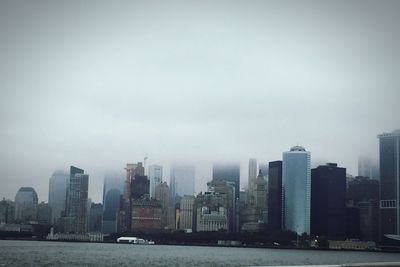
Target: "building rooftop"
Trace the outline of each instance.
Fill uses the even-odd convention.
[[[381,134],[378,135],[378,138],[392,137],[396,136],[400,136],[400,129],[398,129],[391,132],[392,133],[387,133],[385,132]]]
[[[291,147],[290,151],[306,151],[304,147],[300,146],[295,146]]]

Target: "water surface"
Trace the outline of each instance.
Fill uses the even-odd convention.
[[[18,241],[0,240],[0,266],[193,266],[246,266],[269,265],[294,265],[317,264],[334,264],[391,261],[400,261],[400,254],[392,253],[368,252],[316,251],[308,250],[280,249],[211,247],[154,245],[149,246],[141,245],[94,243],[50,242],[42,241]]]

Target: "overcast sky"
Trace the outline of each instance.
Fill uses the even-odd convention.
[[[74,165],[84,169],[90,176],[89,196],[95,201],[101,201],[103,175],[108,170],[122,171],[126,163],[141,161],[146,154],[149,158],[148,164],[157,163],[168,168],[170,163],[183,160],[195,162],[197,169],[196,191],[204,190],[206,181],[211,178],[211,165],[213,161],[230,160],[242,162],[242,188],[247,182],[247,160],[253,156],[263,163],[281,159],[282,152],[297,144],[303,145],[311,154],[313,165],[330,161],[347,168],[349,173],[357,175],[357,159],[360,154],[377,158],[378,141],[376,134],[400,128],[400,1],[188,1],[28,1],[0,0],[0,197],[13,199],[20,186],[33,186],[39,194],[39,201],[47,201],[48,180],[53,171]]]

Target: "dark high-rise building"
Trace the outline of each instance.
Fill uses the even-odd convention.
[[[314,235],[325,236],[332,239],[344,239],[346,232],[346,168],[337,167],[337,164],[331,163],[326,164],[328,165],[320,166],[311,170],[311,233]]]
[[[64,232],[69,233],[86,233],[87,227],[87,214],[88,192],[88,184],[89,176],[86,174],[84,174],[84,170],[71,166],[70,169],[70,176],[67,189],[66,216],[63,218],[64,222]]]
[[[360,239],[367,241],[379,241],[379,199],[371,199],[367,201],[362,201],[357,204],[360,212]]]
[[[104,233],[113,233],[117,232],[117,215],[119,208],[120,203],[121,191],[117,189],[110,189],[112,190],[108,190],[104,200],[103,216],[102,231]]]
[[[356,205],[362,201],[367,201],[373,199],[379,199],[379,180],[371,179],[367,177],[358,176],[352,180],[348,182],[347,187],[347,203],[350,205]]]
[[[360,209],[356,207],[348,206],[346,208],[346,238],[356,238],[356,239],[360,238]]]
[[[274,231],[282,230],[282,171],[282,161],[275,161],[269,162],[268,175],[268,228]]]
[[[225,181],[234,183],[235,187],[235,194],[236,198],[239,198],[240,186],[240,165],[238,164],[214,164],[213,167],[213,174],[212,176],[213,180],[216,179],[223,180]]]
[[[149,197],[150,183],[149,178],[148,180],[147,176],[135,175],[133,179],[131,181],[131,198],[135,200],[147,197],[148,198]]]
[[[360,223],[359,227],[360,233],[360,238],[366,241],[379,241],[379,181],[365,177],[358,176],[354,179],[348,182],[347,191],[347,204],[354,207],[359,209],[360,217]]]
[[[102,228],[102,221],[103,209],[103,205],[100,203],[91,203],[90,207],[89,216],[89,224],[88,231],[91,232],[101,232]]]
[[[42,224],[51,224],[52,219],[52,212],[51,208],[48,203],[42,202],[38,204],[37,209],[37,221]]]
[[[379,142],[380,179],[380,223],[381,235],[391,234],[400,235],[400,156],[400,129],[389,133],[378,134]]]
[[[0,201],[0,224],[5,223],[12,223],[14,222],[15,212],[14,208],[15,208],[14,202],[10,201],[12,200],[6,200],[4,197],[2,201]]]

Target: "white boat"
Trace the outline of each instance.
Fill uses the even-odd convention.
[[[121,237],[117,239],[117,243],[126,243],[135,244],[150,245],[154,245],[155,243],[154,241],[150,240],[145,240],[140,238],[134,237]]]

